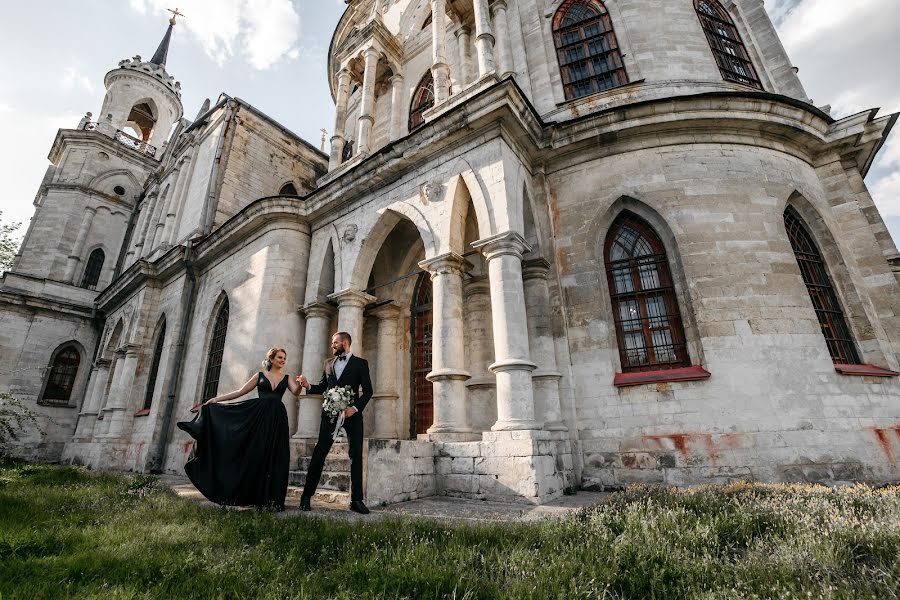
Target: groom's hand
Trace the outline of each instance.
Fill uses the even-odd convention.
[[[357,408],[352,406],[345,408],[344,411],[344,418],[348,418],[352,416],[358,412]]]
[[[299,385],[308,390],[310,386],[308,379],[303,375],[302,374],[298,376],[297,376],[296,380]]]

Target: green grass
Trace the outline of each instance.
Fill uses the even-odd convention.
[[[557,523],[452,526],[414,519],[386,520],[359,525],[320,519],[281,517],[265,512],[208,509],[179,498],[153,478],[98,475],[82,468],[0,462],[0,598],[451,598],[900,598],[900,489],[841,488],[747,485],[670,490],[635,488],[611,496],[608,502]]]

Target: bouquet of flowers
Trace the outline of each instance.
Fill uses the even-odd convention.
[[[327,389],[323,396],[323,409],[329,416],[331,421],[336,421],[333,439],[336,440],[338,436],[344,421],[344,410],[348,407],[352,405],[356,398],[356,396],[349,386],[341,386]]]

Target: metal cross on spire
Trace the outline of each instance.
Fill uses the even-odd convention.
[[[171,25],[175,25],[177,16],[186,16],[182,13],[180,13],[178,8],[176,6],[176,9],[166,9],[167,11],[172,13],[172,17],[170,18],[169,22]]]

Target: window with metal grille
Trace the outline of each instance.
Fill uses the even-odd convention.
[[[682,367],[690,364],[677,298],[664,245],[659,237],[648,223],[632,213],[624,212],[615,221],[606,238],[604,255],[618,345],[623,372],[630,372]]]
[[[203,392],[203,401],[210,399],[217,395],[220,376],[229,316],[229,304],[226,297],[218,312],[215,319],[205,374]]]
[[[410,112],[408,124],[409,132],[424,124],[424,112],[433,107],[435,102],[434,95],[434,83],[431,71],[429,69],[425,74],[420,81],[414,93],[410,108]]]
[[[595,0],[566,0],[556,12],[553,23],[554,40],[566,99],[571,100],[627,84],[628,79],[610,17],[602,2]]]
[[[824,337],[834,363],[839,364],[859,364],[860,361],[842,310],[830,278],[823,258],[799,214],[789,206],[784,215],[785,225],[788,236],[820,325]]]
[[[73,389],[80,363],[80,354],[74,346],[70,346],[63,349],[56,354],[49,368],[48,380],[40,403],[45,405],[60,406],[68,406]]]
[[[105,260],[105,254],[102,249],[98,248],[91,252],[87,264],[80,287],[92,290],[96,290],[99,280]]]
[[[166,324],[164,320],[161,326],[156,343],[144,400],[143,409],[150,410],[154,395],[162,353],[164,346],[166,330]]]
[[[733,21],[728,13],[717,0],[695,0],[695,8],[715,59],[722,75],[723,79],[747,85],[762,90],[762,86],[747,50]]]
[[[433,403],[433,390],[432,383],[426,378],[432,369],[433,316],[432,307],[432,282],[429,273],[422,273],[419,277],[414,294],[414,300],[412,310],[412,364],[413,368],[412,373],[413,399],[415,428],[415,434],[425,433],[434,422]]]

